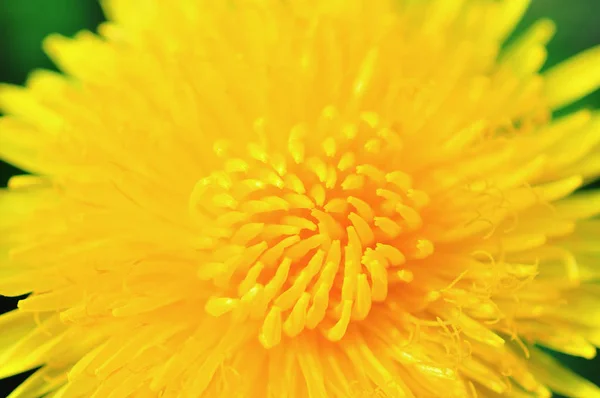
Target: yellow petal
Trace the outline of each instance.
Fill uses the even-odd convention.
[[[48,396],[46,394],[62,386],[67,380],[67,366],[62,366],[60,367],[43,367],[37,371],[24,382],[15,389],[7,398],[29,398],[33,397]]]
[[[586,190],[588,191],[583,191],[561,200],[555,204],[556,211],[561,217],[571,219],[573,220],[589,218],[594,216],[600,214],[600,190]]]
[[[567,105],[578,99],[583,97],[591,93],[600,87],[600,46],[597,46],[578,54],[548,71],[544,75],[546,82],[546,97],[550,106],[554,108],[559,108]]]
[[[517,24],[521,19],[531,3],[531,0],[502,0],[500,6],[500,11],[498,16],[493,23],[497,37],[502,41],[506,39],[514,29]]]
[[[600,388],[589,381],[574,373],[547,354],[538,349],[532,348],[530,361],[533,374],[540,380],[556,392],[564,395],[573,397],[600,398]]]
[[[48,358],[47,353],[65,337],[61,333],[66,327],[60,323],[58,316],[49,318],[47,314],[39,315],[36,323],[36,316],[18,311],[13,311],[0,317],[0,358],[0,379],[26,371],[40,365]]]

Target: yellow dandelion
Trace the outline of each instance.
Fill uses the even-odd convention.
[[[600,175],[600,114],[585,109],[556,119],[551,114],[600,86],[600,48],[591,49],[546,72],[540,73],[554,25],[543,19],[506,48],[501,47],[527,7],[528,0],[186,0],[162,1],[104,0],[109,20],[96,35],[85,32],[72,39],[49,36],[44,48],[66,74],[34,72],[25,88],[2,86],[0,102],[7,116],[0,120],[0,155],[32,174],[13,178],[0,195],[0,293],[7,296],[28,295],[15,310],[0,317],[0,378],[40,367],[10,398],[240,397],[258,398],[431,397],[550,397],[553,391],[575,397],[600,397],[600,389],[560,365],[540,347],[591,359],[600,343],[599,191],[572,192]]]

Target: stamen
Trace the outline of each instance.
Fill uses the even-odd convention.
[[[211,224],[210,217],[204,217],[205,228],[214,237],[206,246],[209,260],[198,268],[198,277],[223,288],[237,280],[236,297],[214,297],[207,301],[206,311],[215,317],[230,313],[239,322],[249,318],[263,320],[259,341],[268,349],[280,343],[282,333],[290,337],[298,336],[305,329],[315,329],[323,323],[334,325],[328,329],[320,329],[326,338],[336,342],[343,337],[350,322],[364,320],[371,311],[372,303],[386,301],[390,284],[410,284],[415,276],[410,269],[398,269],[409,259],[424,259],[433,253],[433,244],[428,239],[420,239],[400,250],[394,242],[402,242],[402,234],[422,228],[423,221],[420,211],[430,200],[424,192],[413,189],[411,177],[400,171],[386,172],[371,160],[356,166],[357,156],[368,156],[369,152],[384,157],[383,145],[400,145],[396,133],[382,126],[379,114],[364,112],[359,123],[340,123],[336,128],[346,139],[359,141],[363,129],[377,129],[378,137],[361,141],[366,152],[340,151],[345,144],[330,136],[319,142],[306,141],[308,126],[296,125],[291,129],[286,156],[277,152],[267,153],[265,145],[251,144],[247,146],[247,158],[231,158],[224,162],[223,172],[213,173],[210,178],[199,181],[190,200],[197,212],[217,215],[215,224]],[[318,128],[334,128],[325,109]],[[374,189],[365,196],[364,188]],[[211,198],[210,204],[204,203],[207,195]],[[231,243],[226,245],[219,239],[226,239]],[[337,186],[338,175],[342,182]]]

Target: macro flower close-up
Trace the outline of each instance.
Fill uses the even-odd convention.
[[[600,88],[600,46],[593,47],[545,70],[546,47],[556,27],[546,18],[513,35],[530,2],[524,0],[106,0],[100,2],[108,20],[93,33],[85,30],[71,38],[50,34],[42,46],[61,72],[34,70],[25,85],[0,85],[0,159],[24,171],[0,191],[0,296],[21,297],[17,308],[0,316],[0,379],[37,369],[8,396],[12,398],[193,398],[550,397],[556,394],[578,398],[600,397],[600,388],[562,363],[551,352],[592,360],[600,343],[600,189],[584,189],[600,177],[600,112],[568,106]]]

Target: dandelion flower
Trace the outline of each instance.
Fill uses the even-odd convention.
[[[104,0],[109,22],[100,27],[98,36],[84,31],[73,39],[49,36],[44,47],[65,74],[34,71],[26,87],[1,87],[0,155],[31,174],[14,178],[0,194],[0,295],[27,295],[15,310],[0,317],[0,378],[40,367],[10,398],[240,397],[550,397],[553,391],[576,397],[600,397],[600,389],[560,365],[542,347],[591,359],[600,343],[599,191],[574,191],[600,175],[600,115],[587,109],[556,118],[555,113],[600,85],[600,47],[589,50],[541,74],[553,25],[543,19],[507,46],[503,45],[527,6],[527,0],[320,0],[144,1]]]

